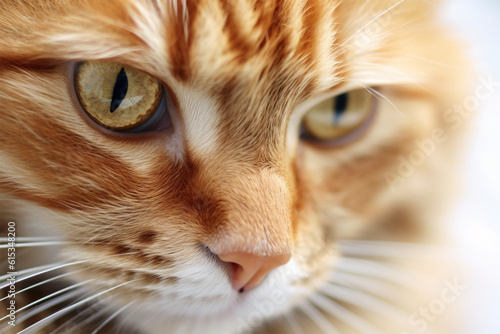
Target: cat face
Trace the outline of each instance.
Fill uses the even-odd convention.
[[[247,1],[206,1],[181,3],[161,1],[90,1],[83,3],[56,1],[46,4],[2,3],[0,28],[8,33],[0,40],[1,191],[29,207],[42,208],[67,242],[61,256],[68,261],[79,261],[74,278],[96,289],[116,288],[110,302],[118,307],[134,302],[132,316],[156,315],[160,317],[209,316],[228,320],[248,313],[260,299],[276,298],[270,317],[298,304],[327,279],[337,255],[337,243],[398,221],[415,232],[411,237],[418,238],[428,233],[419,223],[419,211],[432,212],[427,187],[438,173],[434,165],[427,162],[410,177],[395,180],[387,177],[398,171],[402,158],[408,155],[437,128],[446,128],[442,116],[443,106],[449,106],[456,95],[451,70],[421,60],[455,62],[444,57],[451,52],[434,53],[437,47],[455,48],[435,27],[426,2],[409,0],[395,7],[390,1],[281,1],[258,4]],[[96,121],[83,106],[77,78],[81,67],[102,64],[147,74],[161,83],[164,124],[138,132],[114,131]],[[350,101],[361,101],[367,113],[354,119],[343,133],[310,113],[323,104],[334,105],[341,99],[349,112]],[[269,265],[248,292],[238,292],[233,281],[240,258],[223,260],[224,254],[249,254]],[[342,123],[349,115],[331,111]]]

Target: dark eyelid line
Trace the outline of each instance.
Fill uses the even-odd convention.
[[[159,105],[158,104],[157,110],[153,116],[149,120],[137,127],[126,131],[122,131],[122,133],[128,133],[130,134],[143,132],[149,129],[153,128],[161,122],[166,113],[168,114],[166,102],[166,91],[162,84],[162,98]]]

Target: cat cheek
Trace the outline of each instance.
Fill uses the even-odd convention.
[[[449,110],[445,113],[444,120],[447,123],[453,123],[452,126],[453,130],[455,130],[459,128],[462,123],[463,119],[460,115],[456,114],[453,110]]]

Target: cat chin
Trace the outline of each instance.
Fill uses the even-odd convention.
[[[203,296],[193,296],[187,301],[179,301],[173,304],[167,299],[148,302],[127,309],[122,315],[122,319],[128,326],[137,326],[139,330],[151,333],[160,333],[181,331],[183,333],[210,333],[225,334],[246,332],[247,328],[257,327],[265,321],[284,313],[302,301],[307,295],[311,293],[312,287],[305,287],[300,285],[301,280],[305,278],[305,274],[299,271],[293,259],[286,265],[274,271],[256,288],[241,294],[233,290],[229,294],[221,296],[216,300],[204,300]]]

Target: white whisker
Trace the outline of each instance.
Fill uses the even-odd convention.
[[[85,309],[75,315],[69,319],[49,334],[54,334],[61,330],[65,330],[67,333],[71,328],[78,327],[82,327],[98,318],[107,312],[111,308],[110,304],[96,311],[96,306],[101,306],[97,304],[98,305],[91,305]],[[107,298],[103,298],[103,303],[110,298],[108,296]],[[80,318],[85,318],[81,321],[76,321]],[[90,293],[82,297],[83,298],[91,294]]]
[[[413,58],[416,59],[436,65],[445,67],[456,70],[461,70],[461,68],[456,66],[454,66],[440,62],[426,58],[410,54],[408,54],[408,56]]]
[[[15,247],[18,248],[36,247],[51,246],[52,246],[68,244],[71,242],[59,241],[48,241],[46,242],[33,242],[19,243],[15,243]],[[0,244],[0,249],[6,249],[11,247],[11,245],[7,244]]]
[[[40,282],[38,282],[14,293],[14,296],[31,289],[44,284],[58,279],[64,277],[68,276],[78,271],[73,271],[75,272],[64,273],[60,275],[53,277],[50,278]],[[10,297],[8,295],[1,299],[0,298],[0,302]]]
[[[365,276],[376,277],[386,279],[395,282],[395,283],[407,285],[411,287],[418,286],[421,282],[418,277],[409,274],[408,270],[373,261],[341,257],[336,266],[336,270],[339,270],[343,272],[353,273]]]
[[[401,71],[394,67],[389,66],[378,63],[363,62],[362,64],[358,65],[359,67],[368,68],[370,67],[374,69],[378,69],[382,68],[387,70],[386,77],[389,77],[387,73],[391,72],[390,78],[394,82],[390,84],[396,83],[401,84],[410,83],[415,85],[422,89],[430,94],[437,96],[437,93],[425,86],[420,82],[424,80],[417,81],[417,78],[409,76],[409,75]],[[376,57],[373,57],[372,60],[376,60]]]
[[[339,244],[339,249],[342,254],[351,255],[355,255],[367,257],[378,257],[411,259],[419,259],[435,261],[449,260],[452,256],[451,250],[443,247],[394,243],[383,243],[364,241],[366,242],[352,241],[347,241]]]
[[[325,297],[323,295],[315,294],[310,297],[310,300],[318,307],[327,312],[333,316],[349,325],[358,330],[362,333],[377,334],[382,334],[379,329],[378,329],[354,313],[348,310],[332,300]]]
[[[21,314],[16,320],[16,324],[20,324],[26,320],[52,307],[53,306],[61,303],[71,299],[79,295],[84,291],[80,290],[75,290],[53,299]],[[0,334],[5,333],[9,328],[10,330],[10,325],[7,325],[0,329]]]
[[[36,333],[36,331],[46,326],[49,322],[59,318],[70,312],[76,308],[106,293],[116,289],[127,284],[131,283],[133,281],[128,281],[93,295],[82,300],[54,313],[47,317],[37,322],[25,329],[19,332],[18,334],[24,333],[28,334],[29,333]]]
[[[284,316],[287,321],[289,325],[292,330],[293,334],[304,334],[303,330],[302,329],[296,320],[291,314],[287,313],[285,313]]]
[[[412,243],[400,242],[384,241],[366,240],[353,240],[347,240],[341,241],[341,244],[359,245],[366,246],[376,246],[389,248],[393,249],[397,249],[398,253],[400,251],[433,251],[440,252],[444,251],[448,251],[452,249],[451,247],[443,246],[428,244]]]
[[[20,308],[15,311],[16,314],[24,310],[40,303],[44,301],[52,298],[65,292],[72,290],[81,286],[91,281],[93,281],[93,279],[71,285],[55,292],[45,296],[30,303]],[[7,315],[1,318],[0,317],[0,321],[5,319],[9,317],[9,315]]]
[[[16,272],[18,276],[33,272],[34,271],[39,270],[43,270],[47,268],[51,268],[59,265],[62,263],[51,263],[53,264],[41,265],[43,266],[34,267],[26,269],[19,271]],[[1,276],[0,275],[0,280],[4,280],[10,277],[12,275],[6,274]],[[0,286],[0,289],[4,288],[6,286]]]
[[[61,264],[59,263],[52,264],[38,267],[30,268],[23,271],[18,272],[17,274],[29,273],[35,270],[37,270],[42,269],[42,270],[32,274],[28,274],[23,276],[16,276],[16,282],[18,282],[49,272],[62,268],[77,264],[83,263],[88,261],[76,261],[74,262]],[[4,289],[6,287],[10,285],[10,283],[8,282],[0,286],[0,289]],[[5,280],[11,276],[7,274],[1,277],[0,276],[0,280]],[[47,269],[44,268],[49,268]]]
[[[366,86],[363,87],[370,92],[374,96],[376,95],[380,97],[386,101],[401,115],[403,115],[403,114],[395,105],[392,101],[391,101],[384,95],[378,91],[370,87]]]
[[[344,287],[336,286],[328,283],[319,290],[330,297],[371,311],[375,313],[379,314],[404,326],[406,326],[407,316],[397,308],[385,302],[367,294]]]
[[[379,33],[367,35],[371,41],[381,41],[385,38],[390,36],[391,37],[397,37],[404,38],[408,39],[408,37],[419,32],[418,28],[413,27],[410,25],[422,19],[424,15],[421,16],[418,16],[411,20],[407,20],[404,24],[401,24],[392,28],[387,27],[379,32]],[[360,42],[356,41],[351,44],[347,45],[342,45],[343,47],[348,48],[354,46]],[[357,53],[363,52],[363,48],[358,48]],[[377,50],[376,55],[381,54]],[[401,29],[407,27],[407,29]],[[395,53],[391,53],[392,55]]]
[[[110,322],[115,318],[122,312],[132,304],[132,302],[130,302],[119,309],[111,315],[102,323],[90,334],[97,334],[99,330],[100,330],[103,328]]]
[[[389,12],[393,9],[395,8],[405,1],[406,0],[400,0],[395,4],[384,11],[378,15],[377,16],[362,27],[359,29],[343,42],[344,45],[348,42],[354,38],[361,32],[365,29],[384,15]]]
[[[61,241],[60,238],[52,237],[15,237],[15,242],[35,242],[54,241]],[[5,237],[0,237],[0,242],[4,243],[8,242],[11,238]]]
[[[358,288],[377,296],[386,299],[398,300],[402,297],[393,286],[377,281],[373,279],[341,272],[336,272],[333,276],[331,283],[337,283],[355,288],[358,290]]]
[[[321,312],[314,307],[310,302],[307,301],[299,305],[299,308],[316,323],[325,334],[341,334],[330,321],[321,314]]]

